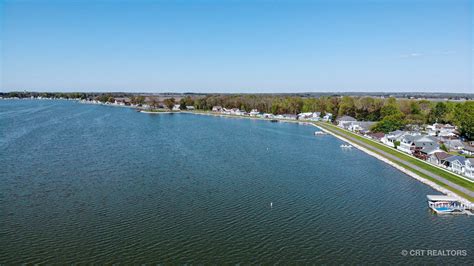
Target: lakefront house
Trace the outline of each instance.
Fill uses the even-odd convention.
[[[332,113],[327,113],[323,116],[322,120],[326,122],[327,122],[331,121],[333,116]]]
[[[402,136],[400,140],[400,145],[398,149],[409,154],[419,153],[422,149],[431,148],[439,148],[438,142],[437,141],[434,137],[425,135],[414,135],[409,134]]]
[[[448,169],[458,174],[464,174],[465,170],[465,163],[467,159],[465,157],[454,155],[456,156],[451,156],[445,159],[445,165],[447,168]]]
[[[429,162],[435,165],[439,165],[440,166],[444,165],[445,159],[453,155],[451,155],[443,151],[439,152],[435,152],[430,155],[429,156],[427,160]]]
[[[465,176],[473,180],[474,180],[474,158],[467,158],[465,162]]]
[[[357,121],[354,117],[348,116],[341,116],[343,117],[338,117],[336,120],[337,126],[347,129],[351,122],[355,122]]]
[[[222,107],[220,106],[213,106],[212,109],[213,112],[221,112],[222,111]]]
[[[395,147],[395,142],[400,141],[402,137],[406,134],[408,134],[409,133],[404,131],[398,130],[387,133],[387,134],[383,135],[385,136],[381,138],[381,142],[389,146],[394,147]]]
[[[261,113],[257,110],[259,109],[252,109],[249,114],[251,116],[257,116]]]

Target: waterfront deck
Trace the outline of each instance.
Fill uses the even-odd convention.
[[[471,206],[466,205],[461,202],[456,198],[451,196],[443,195],[427,195],[428,205],[431,210],[437,214],[460,214],[473,215],[472,212],[468,210]]]

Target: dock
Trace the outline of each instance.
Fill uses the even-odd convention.
[[[474,215],[472,211],[472,206],[468,206],[459,201],[457,198],[445,195],[427,195],[428,203],[430,209],[437,214],[449,214],[454,215],[465,214],[469,216]]]

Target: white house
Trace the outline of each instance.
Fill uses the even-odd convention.
[[[246,110],[241,110],[237,108],[233,108],[230,110],[230,114],[235,115],[244,116],[242,115],[246,115],[248,114],[244,111]]]
[[[392,147],[394,147],[396,141],[400,141],[402,136],[403,136],[406,134],[408,134],[409,133],[404,131],[398,130],[387,133],[381,140],[381,142]]]
[[[213,106],[212,109],[213,112],[221,112],[222,111],[222,107],[220,106]]]
[[[444,160],[449,157],[451,156],[451,155],[443,151],[441,152],[436,152],[432,154],[428,157],[427,161],[435,165],[445,166],[444,165]]]
[[[350,122],[354,122],[358,121],[354,118],[350,116],[343,116],[336,119],[336,121],[338,126],[344,128],[348,128],[348,127],[350,124]]]
[[[179,104],[175,104],[172,109],[173,111],[177,111],[180,110],[180,105]]]
[[[444,124],[434,123],[435,124],[426,126],[427,134],[431,136],[437,136],[447,138],[453,138],[457,137],[457,134],[455,133],[456,127],[452,125],[448,124],[442,125]]]
[[[297,115],[298,117],[298,119],[308,119],[313,117],[313,113],[311,112],[304,112],[306,113],[301,113]]]
[[[297,120],[298,118],[298,116],[293,114],[283,114],[283,118],[286,119],[293,120]]]
[[[409,134],[402,136],[400,140],[400,146],[397,148],[402,151],[410,154],[421,151],[422,149],[431,148],[439,148],[439,146],[436,139],[431,136],[423,135],[414,135]]]
[[[195,110],[195,107],[193,106],[186,106],[186,110]]]
[[[370,128],[375,124],[375,122],[369,121],[357,121],[353,122],[349,122],[349,127],[348,125],[347,129],[354,132],[366,133],[370,132]]]
[[[470,156],[474,155],[474,147],[472,146],[467,145],[469,144],[465,144],[462,150],[462,151],[463,154],[472,155]]]
[[[327,113],[323,116],[322,120],[326,122],[331,121],[333,116],[332,113]]]
[[[263,112],[262,117],[270,119],[274,118],[274,115],[270,113],[264,113]]]
[[[456,140],[456,139],[454,140],[447,140],[443,141],[443,142],[447,148],[451,151],[458,151],[464,149],[464,145],[460,140]]]
[[[256,116],[260,114],[261,113],[257,110],[259,109],[252,109],[250,113],[248,114],[251,116]]]
[[[470,159],[466,159],[465,164],[465,173],[464,171],[465,176],[466,176],[471,179],[474,180],[474,158],[468,158]]]
[[[464,174],[465,170],[465,166],[466,158],[462,156],[451,156],[445,159],[445,164],[448,169],[456,173],[460,174]]]

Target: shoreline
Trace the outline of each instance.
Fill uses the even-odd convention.
[[[278,119],[277,118],[278,122],[299,123],[307,125],[311,125],[332,136],[340,140],[350,144],[359,150],[391,166],[405,174],[426,185],[432,188],[437,191],[442,193],[456,198],[470,209],[474,208],[474,203],[452,191],[437,184],[427,179],[422,177],[411,171],[393,162],[386,158],[350,141],[345,138],[334,133],[319,126],[314,123],[306,121],[290,120],[284,120]],[[267,121],[270,121],[270,119],[254,117],[243,117],[230,115],[220,114],[207,113],[203,112],[182,112],[192,114],[214,116],[234,118],[251,119]]]
[[[289,120],[285,119],[275,119],[279,121],[277,122],[295,123],[307,125],[311,125],[333,136],[340,140],[350,144],[359,150],[389,165],[424,184],[429,186],[437,191],[442,193],[456,198],[470,209],[474,209],[474,203],[452,191],[437,184],[427,179],[422,177],[411,171],[393,162],[388,159],[365,148],[347,139],[321,127],[310,121]],[[159,112],[139,111],[142,113],[159,114],[184,113],[196,115],[203,115],[210,116],[231,118],[250,119],[266,121],[272,120],[267,118],[238,116],[225,114],[206,112],[187,111],[171,112]]]
[[[354,147],[363,152],[384,162],[400,171],[417,180],[424,184],[425,184],[438,191],[445,194],[456,198],[468,207],[472,209],[473,203],[465,198],[455,193],[450,190],[440,186],[437,184],[420,176],[413,172],[401,166],[394,163],[388,159],[371,151],[340,136],[313,123],[310,123],[322,131],[327,133],[345,142],[350,144]]]
[[[180,112],[176,112],[162,111],[158,112],[152,111],[138,111],[139,113],[154,114],[167,114],[178,113]]]

